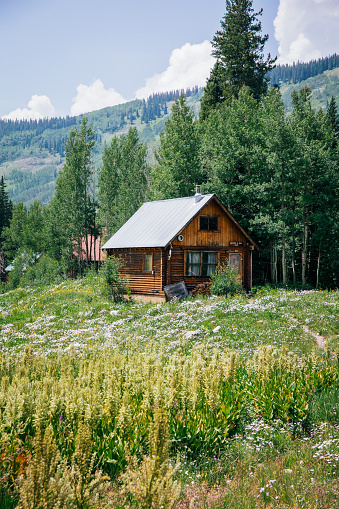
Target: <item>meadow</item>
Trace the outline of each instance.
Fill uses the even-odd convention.
[[[338,292],[259,288],[251,298],[198,297],[179,302],[159,304],[128,302],[116,304],[105,298],[100,278],[89,277],[46,287],[18,289],[0,295],[0,508],[119,508],[286,508],[290,507],[335,508],[339,506],[339,429]]]

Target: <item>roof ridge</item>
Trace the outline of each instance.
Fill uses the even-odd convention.
[[[195,197],[195,195],[191,196],[185,197],[172,198],[160,200],[151,200],[143,203],[143,205],[150,203],[156,203],[172,201],[179,200],[194,199]],[[201,197],[208,197],[213,196],[214,193],[211,193],[207,194],[201,194]]]

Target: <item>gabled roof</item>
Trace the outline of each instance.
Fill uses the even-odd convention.
[[[102,249],[142,248],[167,247],[173,240],[212,199],[215,199],[229,217],[245,235],[251,243],[255,245],[253,241],[216,197],[213,193],[208,195],[198,195],[191,197],[178,198],[172,199],[148,202],[144,203],[130,219],[103,245]]]
[[[148,202],[144,203],[130,219],[113,235],[109,241],[105,243],[102,249],[149,247],[166,247],[176,236],[205,206],[210,201],[214,195],[199,195],[200,200],[197,202],[195,196]]]

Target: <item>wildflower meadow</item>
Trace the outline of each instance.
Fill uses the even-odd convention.
[[[104,297],[100,278],[92,276],[52,286],[18,289],[0,295],[0,508],[177,508],[337,508],[339,504],[339,421],[338,292],[259,289],[250,298],[199,297],[168,303],[138,303],[131,299],[116,304]]]

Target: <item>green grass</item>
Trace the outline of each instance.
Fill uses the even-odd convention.
[[[172,434],[178,438],[172,445],[173,458],[179,452],[181,463],[177,478],[182,487],[182,498],[175,508],[294,508],[337,508],[339,488],[339,379],[336,355],[338,348],[338,292],[281,290],[258,290],[254,299],[212,297],[160,304],[130,302],[122,304],[111,303],[103,294],[99,278],[89,277],[48,287],[19,289],[0,295],[0,363],[3,375],[0,385],[0,436],[7,437],[0,445],[0,472],[19,472],[22,465],[17,458],[28,458],[21,452],[31,450],[36,419],[52,420],[59,447],[65,455],[72,455],[72,437],[81,415],[87,419],[96,441],[94,446],[106,460],[106,473],[120,471],[125,463],[124,450],[147,451],[147,432],[156,395],[160,391],[166,399],[178,398],[178,408],[170,407]],[[218,386],[213,382],[218,360],[232,355],[228,349],[236,351],[241,358],[234,376],[225,363],[225,380]],[[116,499],[119,488],[108,482],[107,497],[99,508],[118,507]],[[4,488],[0,495],[0,509],[16,507],[16,494]],[[189,398],[194,389],[202,402],[192,411],[185,411],[185,398]],[[328,343],[328,351],[324,352],[318,348],[312,332],[322,334]],[[217,411],[226,412],[216,419],[212,409],[218,404],[220,397],[224,402]],[[285,363],[287,371],[274,366],[275,361]],[[285,401],[292,403],[290,409],[284,410]],[[290,413],[294,403],[299,414]],[[125,502],[120,507],[138,507]],[[272,420],[269,415],[278,415],[280,420]],[[169,368],[174,378],[166,378]],[[227,421],[228,412],[235,417]],[[231,433],[224,431],[230,423]]]
[[[314,292],[310,293],[282,290],[257,295],[252,303],[242,297],[232,299],[219,297],[190,299],[182,302],[162,304],[113,304],[102,296],[99,279],[89,278],[75,281],[68,281],[56,286],[30,289],[20,289],[0,295],[1,324],[1,335],[0,352],[22,352],[26,343],[31,343],[36,351],[43,353],[67,350],[73,345],[79,352],[111,345],[120,346],[126,343],[126,337],[138,337],[140,347],[148,348],[151,341],[154,348],[164,348],[168,354],[184,346],[188,352],[196,342],[208,341],[211,346],[222,350],[227,347],[238,350],[242,357],[249,357],[262,344],[278,347],[285,345],[299,355],[307,355],[317,346],[313,335],[303,329],[301,325],[307,325],[311,331],[324,335],[332,349],[338,347],[338,292]]]

